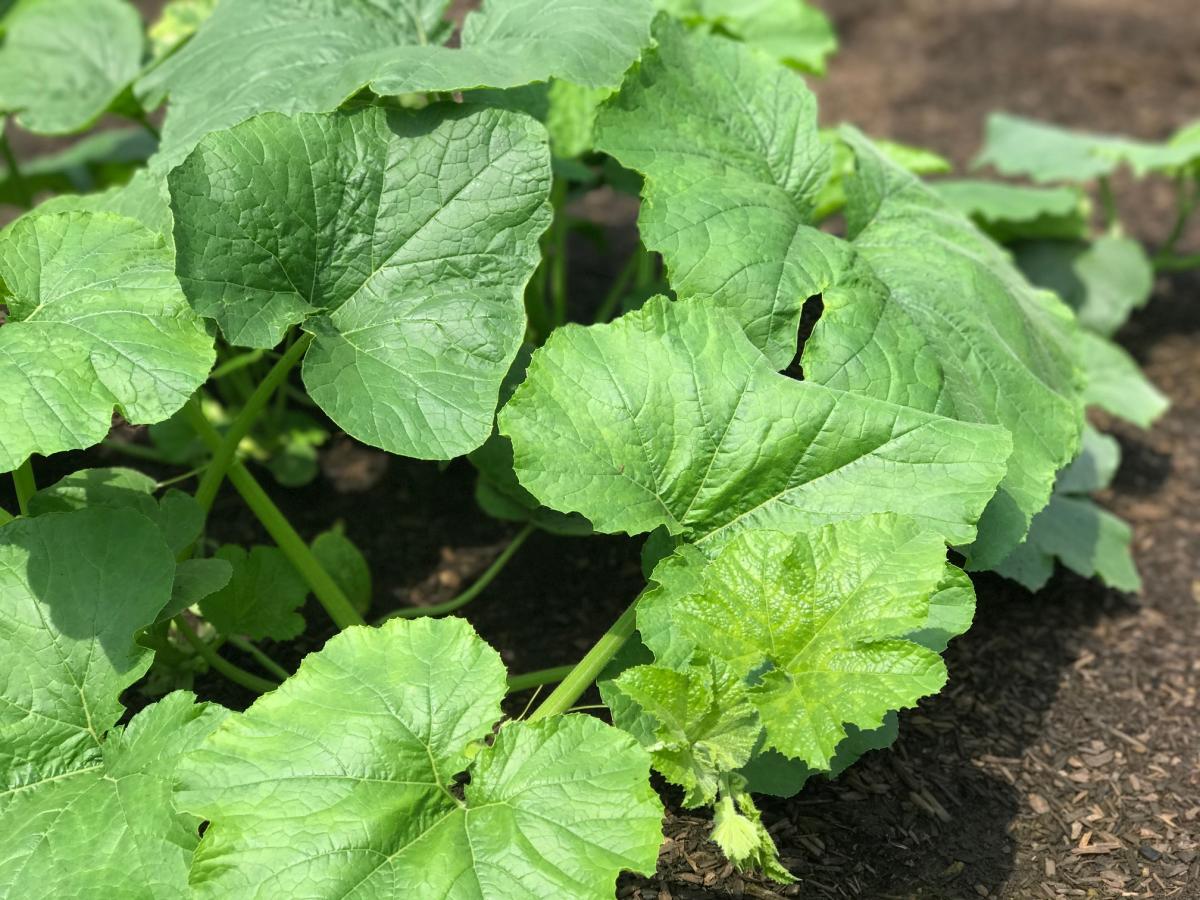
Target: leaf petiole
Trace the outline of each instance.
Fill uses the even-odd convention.
[[[455,597],[442,603],[424,607],[411,607],[392,611],[376,620],[377,625],[394,618],[414,618],[445,615],[461,608],[476,599],[503,569],[521,546],[536,529],[534,525],[528,524],[520,531],[475,582]]]
[[[251,656],[265,669],[282,681],[287,679],[292,675],[285,668],[274,660],[264,651],[251,641],[238,635],[227,635],[228,643]]]
[[[518,675],[510,675],[507,682],[508,692],[513,693],[523,691],[532,688],[561,681],[569,675],[577,665],[572,664],[533,671]]]
[[[32,457],[28,457],[12,474],[20,515],[29,515],[29,499],[37,492],[36,482],[32,466]]]
[[[226,474],[231,483],[280,549],[300,574],[336,625],[341,629],[354,625],[366,625],[365,621],[352,605],[342,590],[317,559],[309,547],[251,474],[240,462],[233,462],[228,468]],[[194,397],[184,408],[188,420],[199,437],[215,452],[222,442],[222,438],[204,415]]]
[[[200,656],[217,672],[232,681],[257,693],[263,693],[271,691],[278,687],[277,683],[257,676],[224,659],[214,648],[202,639],[182,616],[177,616],[172,620],[179,631],[196,652]]]
[[[33,196],[28,184],[24,178],[17,160],[2,127],[0,127],[0,154],[6,165],[9,175],[15,186],[22,206],[26,209],[31,209],[33,205]]]
[[[579,698],[597,678],[611,659],[629,639],[636,629],[636,611],[639,595],[588,652],[580,662],[574,666],[557,687],[529,717],[528,722],[555,715],[564,714],[573,707]]]

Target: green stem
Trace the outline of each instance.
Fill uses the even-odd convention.
[[[509,675],[508,680],[508,691],[512,693],[526,690],[543,685],[562,681],[574,670],[575,664],[548,668],[518,675]]]
[[[312,335],[305,335],[298,340],[280,357],[267,375],[255,389],[231,424],[217,447],[195,493],[195,498],[206,514],[210,511],[218,491],[234,459],[239,445],[257,421],[273,394],[303,355],[312,340]]]
[[[520,531],[475,582],[455,597],[442,603],[423,607],[404,608],[390,612],[377,620],[377,624],[395,618],[414,618],[444,615],[455,611],[476,599],[504,568],[521,546],[535,530],[535,526],[529,523]]]
[[[0,154],[3,158],[8,170],[9,177],[14,183],[22,206],[26,209],[31,209],[33,205],[33,196],[28,184],[25,180],[18,162],[6,136],[3,132],[3,123],[0,121]]]
[[[1200,267],[1200,253],[1181,256],[1170,254],[1156,256],[1153,260],[1153,265],[1156,271],[1167,272],[1181,271]]]
[[[266,350],[256,349],[229,358],[211,372],[210,379],[220,379],[234,371],[252,365],[264,357]]]
[[[121,441],[107,438],[102,441],[100,447],[138,459],[168,465],[172,463],[157,449],[128,441]]]
[[[1115,198],[1110,179],[1106,176],[1100,176],[1098,182],[1101,205],[1104,216],[1104,223],[1106,231],[1113,232],[1119,229],[1119,217]]]
[[[15,518],[6,510],[0,507],[0,526],[2,526],[13,520]]]
[[[290,677],[290,673],[251,641],[236,635],[230,635],[226,637],[230,644],[251,656],[265,669],[282,681],[286,680]]]
[[[597,678],[611,659],[629,639],[636,629],[636,609],[638,601],[636,598],[617,620],[552,692],[530,716],[529,722],[554,715],[563,714],[573,707],[579,698]]]
[[[32,466],[32,457],[28,457],[12,474],[18,505],[21,515],[29,515],[29,499],[37,492],[36,482]]]
[[[649,289],[657,279],[657,262],[654,254],[647,250],[643,245],[637,257],[638,263],[636,270],[634,283],[636,288],[641,291]]]
[[[339,628],[366,624],[338,585],[317,559],[309,547],[247,469],[240,463],[234,462],[227,468],[227,477],[273,540],[307,583],[316,598]],[[194,397],[185,407],[187,417],[193,428],[204,443],[215,453],[222,443],[222,438],[204,416]]]
[[[607,293],[597,308],[594,318],[594,323],[604,323],[611,319],[621,301],[628,292],[631,281],[643,265],[642,257],[647,256],[647,252],[639,242],[636,249],[617,276]]]
[[[1157,256],[1162,257],[1174,257],[1176,246],[1184,234],[1189,220],[1200,201],[1200,179],[1194,182],[1182,173],[1176,178],[1176,216],[1171,230]]]
[[[567,321],[568,261],[568,245],[569,229],[565,206],[567,187],[565,180],[559,179],[554,182],[551,195],[554,212],[551,241],[551,254],[549,270],[549,291],[553,315],[553,327],[559,327]]]
[[[241,668],[223,658],[195,632],[182,616],[176,616],[173,620],[177,628],[198,655],[202,657],[217,672],[232,681],[257,693],[263,693],[271,691],[278,687],[277,683],[260,677]]]

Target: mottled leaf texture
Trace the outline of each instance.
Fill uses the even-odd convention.
[[[938,653],[904,638],[928,621],[930,601],[946,571],[944,539],[907,518],[884,513],[793,535],[764,530],[744,531],[709,561],[690,556],[685,566],[670,566],[639,604],[638,625],[642,638],[658,658],[675,656],[681,640],[703,655],[721,660],[744,679],[753,679],[748,694],[762,717],[767,746],[818,769],[828,769],[848,723],[864,730],[880,727],[887,711],[912,706],[919,698],[940,690],[947,674]],[[685,573],[682,586],[670,583],[688,566],[701,565],[701,571]]]
[[[521,343],[525,325],[523,289],[539,260],[538,238],[549,222],[550,163],[544,128],[527,117],[503,110],[441,104],[415,113],[374,108],[330,114],[264,115],[207,137],[169,178],[180,283],[199,314],[215,318],[227,340],[239,346],[272,347],[297,323],[316,337],[303,362],[303,379],[311,396],[339,426],[360,440],[396,453],[422,458],[451,458],[478,447],[490,433],[500,385]]]
[[[13,112],[23,128],[42,134],[65,134],[84,130],[103,114],[139,73],[143,46],[142,26],[137,10],[124,0],[20,0],[3,19],[3,42],[0,46],[0,115]]]
[[[221,633],[244,635],[253,639],[268,638],[283,640],[294,638],[303,631],[305,621],[298,611],[308,593],[307,584],[280,550],[271,546],[254,546],[248,551],[238,545],[225,545],[214,554],[215,558],[226,561],[232,568],[232,575],[227,585],[200,601],[201,612]]]
[[[917,336],[940,362],[944,380],[935,410],[954,419],[1001,425],[1012,434],[1013,451],[1004,480],[979,525],[980,538],[968,551],[974,564],[986,567],[1004,558],[1023,538],[1030,520],[1048,501],[1055,473],[1076,455],[1083,420],[1077,324],[1067,308],[1052,295],[1029,286],[1001,248],[953,211],[916,177],[891,163],[853,130],[845,131],[859,156],[856,176],[848,185],[847,229],[857,250],[889,290],[889,302],[868,313],[864,296],[853,330],[844,322],[826,337],[818,325],[809,344],[818,347],[827,339],[867,346],[889,338],[893,331]],[[877,395],[892,376],[885,368],[855,369],[817,365],[806,344],[804,359],[805,376],[846,389]]]
[[[8,321],[0,330],[0,384],[6,412],[0,431],[0,472],[14,469],[33,453],[46,454],[92,446],[109,432],[114,407],[132,424],[159,422],[178,410],[207,376],[214,358],[213,342],[185,300],[172,269],[172,257],[160,238],[136,221],[107,214],[73,212],[24,217],[0,234],[0,280],[7,288]]]
[[[488,0],[465,20],[460,49],[437,46],[449,35],[449,24],[441,18],[448,0],[410,0],[385,4],[365,0],[244,0],[220,5],[186,46],[140,80],[138,90],[147,103],[156,104],[169,92],[172,106],[164,130],[160,165],[168,167],[181,160],[204,135],[267,111],[289,113],[330,111],[367,86],[380,95],[463,90],[480,87],[506,88],[556,77],[587,86],[614,87],[648,41],[652,8],[648,0]]]
[[[241,715],[231,716],[182,767],[179,805],[211,821],[196,855],[191,882],[201,898],[323,897],[390,898],[597,898],[611,897],[620,869],[653,872],[660,836],[661,805],[648,782],[649,756],[631,738],[594,718],[576,715],[503,725],[491,746],[482,745],[500,716],[506,673],[499,657],[461,619],[392,621],[377,629],[351,628],[305,659],[296,675]],[[471,776],[464,790],[455,783],[465,769]]]
[[[0,529],[0,895],[20,898],[125,897],[148,900],[187,896],[187,874],[200,820],[176,812],[170,798],[178,756],[195,745],[220,719],[221,710],[194,704],[191,694],[173,694],[137,715],[125,729],[114,727],[124,711],[117,696],[147,670],[153,653],[135,644],[135,632],[152,622],[171,596],[175,558],[152,522],[130,509],[87,509],[16,520]]]
[[[742,530],[758,526],[795,532],[873,512],[914,510],[931,530],[956,543],[968,543],[974,537],[974,523],[996,488],[1011,448],[1004,429],[962,422],[792,379],[776,373],[727,314],[700,301],[672,302],[660,297],[609,325],[558,329],[535,355],[525,381],[499,415],[501,432],[513,441],[516,472],[525,488],[550,508],[581,513],[601,532],[643,533],[662,525],[712,553]]]

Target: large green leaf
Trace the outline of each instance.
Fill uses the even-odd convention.
[[[179,805],[211,821],[196,855],[191,880],[200,897],[352,896],[363,898],[611,898],[617,873],[623,868],[652,873],[660,840],[661,805],[648,783],[649,757],[631,738],[593,718],[575,715],[502,726],[490,747],[484,744],[499,717],[506,673],[499,657],[461,619],[391,621],[378,629],[352,628],[303,661],[298,673],[243,714],[230,717],[182,767]],[[455,782],[465,769],[471,776],[464,789]]]
[[[91,446],[108,434],[114,407],[132,424],[159,422],[177,410],[206,378],[214,358],[212,340],[186,302],[173,273],[171,255],[160,238],[136,221],[111,215],[75,212],[24,217],[0,234],[0,280],[7,289],[8,321],[0,331],[0,392],[8,414],[0,431],[0,472],[15,468],[32,453],[48,454]]]
[[[331,111],[365,87],[381,95],[515,86],[557,77],[584,85],[614,87],[648,41],[652,8],[647,0],[490,0],[464,24],[460,50],[438,46],[449,33],[449,24],[441,19],[448,0],[422,0],[385,4],[362,0],[246,0],[221,4],[186,46],[140,80],[137,90],[148,103],[156,103],[169,92],[172,106],[164,130],[163,168],[178,162],[204,135],[268,110],[289,113]]]
[[[516,471],[526,489],[549,507],[586,516],[599,531],[641,533],[663,526],[711,553],[748,527],[803,531],[828,522],[883,511],[914,511],[932,530],[957,544],[974,538],[976,520],[993,493],[1012,447],[1002,428],[961,422],[778,375],[725,313],[697,300],[672,302],[660,297],[609,325],[558,329],[534,356],[525,381],[499,415],[500,430],[513,441]]]
[[[193,705],[191,694],[175,694],[135,717],[124,731],[115,727],[124,710],[117,696],[147,670],[153,654],[135,643],[135,632],[151,623],[170,598],[175,567],[173,555],[154,524],[131,509],[86,509],[15,520],[0,529],[0,895],[25,898],[126,897],[150,900],[187,896],[186,878],[199,820],[176,812],[169,799],[178,755],[195,745],[220,719],[219,709]]]
[[[1140,243],[1125,237],[1106,235],[1092,241],[1031,240],[1017,243],[1012,248],[1016,264],[1032,283],[1053,291],[1074,309],[1081,324],[1086,328],[1106,336],[1112,335],[1126,322],[1133,310],[1145,305],[1153,291],[1154,275],[1153,266]]]
[[[138,74],[143,48],[142,24],[135,8],[124,0],[22,0],[2,19],[3,42],[0,46],[0,115],[13,112],[24,129],[43,134],[62,134],[83,131],[106,111]]]
[[[304,360],[303,378],[311,396],[341,427],[360,440],[396,453],[424,458],[451,458],[479,446],[490,432],[500,384],[522,341],[525,323],[522,291],[539,260],[538,238],[549,223],[550,164],[544,129],[533,120],[510,111],[443,104],[413,113],[372,108],[333,114],[263,115],[209,137],[169,176],[180,282],[198,313],[215,318],[228,341],[240,346],[273,347],[298,323],[316,337]]]
[[[1012,434],[1013,450],[1001,488],[979,524],[980,538],[968,551],[973,561],[984,566],[1000,561],[1020,542],[1033,515],[1047,503],[1055,473],[1075,456],[1083,421],[1077,325],[1069,310],[1051,294],[1031,287],[1003,250],[940,200],[928,186],[884,157],[853,131],[847,133],[858,154],[858,169],[848,188],[847,229],[857,250],[888,289],[887,302],[868,309],[878,294],[864,294],[857,298],[857,318],[827,325],[819,321],[805,349],[803,364],[807,378],[877,396],[893,376],[888,368],[835,366],[823,351],[825,343],[866,347],[894,343],[893,333],[905,333],[938,359],[944,379],[935,410],[956,419],[1000,425]]]
[[[167,195],[165,177],[140,168],[127,183],[94,193],[82,194],[65,194],[50,198],[37,206],[28,216],[33,217],[50,213],[73,212],[108,213],[138,221],[156,235],[160,236],[171,254],[174,249],[171,212]]]

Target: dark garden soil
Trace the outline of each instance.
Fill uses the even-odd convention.
[[[1200,276],[1161,281],[1153,301],[1120,336],[1174,403],[1151,433],[1117,427],[1126,458],[1105,503],[1133,523],[1145,591],[1135,598],[1062,573],[1037,597],[996,577],[979,577],[977,623],[948,653],[950,684],[945,692],[901,716],[901,737],[891,752],[871,754],[836,782],[814,782],[792,801],[763,801],[764,819],[800,884],[784,888],[736,875],[707,841],[708,817],[680,810],[672,793],[657,876],[622,878],[619,896],[653,900],[710,897],[1013,898],[1200,897],[1200,406]],[[984,116],[995,108],[1156,139],[1200,114],[1200,8],[1195,0],[828,0],[844,45],[826,80],[815,83],[826,121],[851,120],[871,133],[935,148],[963,166],[979,146]],[[516,529],[481,516],[473,502],[473,470],[461,460],[445,468],[386,456],[338,436],[322,455],[322,475],[308,487],[286,492],[261,479],[302,533],[310,537],[340,519],[371,561],[375,612],[448,599],[483,570]],[[467,614],[515,673],[575,661],[642,587],[636,542],[620,538],[565,539],[536,533]],[[1119,195],[1139,236],[1152,241],[1165,231],[1170,196],[1161,188],[1131,191]],[[227,487],[215,508],[211,531],[218,539],[265,543],[266,536]],[[612,244],[628,247],[633,204],[610,196],[595,196],[580,212],[602,219]],[[289,667],[330,636],[320,608],[307,609],[312,634],[302,643],[266,648]],[[583,294],[600,294],[612,274],[583,243],[574,282]],[[39,469],[44,481],[81,464],[122,465],[124,458],[100,451],[48,460]],[[239,708],[253,698],[208,674],[195,682],[197,693]]]

